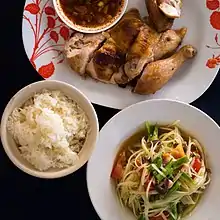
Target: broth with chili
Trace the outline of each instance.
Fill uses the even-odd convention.
[[[119,13],[122,6],[124,0],[60,0],[60,3],[64,13],[68,16],[68,18],[76,24],[79,25],[87,26],[91,27],[98,26],[102,25],[110,21]]]

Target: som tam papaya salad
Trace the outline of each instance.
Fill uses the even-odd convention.
[[[123,143],[117,156],[111,175],[112,179],[115,181],[117,193],[120,201],[123,206],[130,208],[138,220],[179,220],[192,212],[210,181],[210,171],[207,167],[203,148],[196,139],[191,137],[179,129],[176,121],[171,125],[164,126],[152,125],[147,121],[145,128],[139,131]]]

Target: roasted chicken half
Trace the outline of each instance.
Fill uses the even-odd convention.
[[[182,65],[187,59],[193,58],[196,54],[196,50],[193,46],[189,45],[183,47],[176,53],[169,58],[163,60],[159,60],[151,63],[147,65],[142,74],[142,75],[138,81],[136,86],[134,90],[135,93],[142,94],[153,94],[157,91],[161,89],[172,77],[174,74]]]
[[[145,25],[141,29],[136,39],[127,55],[126,60],[124,67],[125,72],[129,79],[133,79],[141,73],[146,64],[162,58],[163,57],[169,54],[171,54],[175,51],[182,41],[185,35],[187,30],[186,28],[182,28],[178,30],[169,30],[161,34],[159,34],[149,27],[150,26]]]

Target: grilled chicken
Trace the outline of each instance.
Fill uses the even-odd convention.
[[[138,10],[136,9],[130,9],[122,18],[119,23],[115,26],[108,32],[113,40],[114,40],[119,48],[125,53],[126,53],[129,48],[138,34],[140,30],[140,29],[143,25],[143,21],[142,21]]]
[[[93,58],[89,63],[86,68],[86,72],[93,78],[108,83],[112,83],[111,79],[114,73],[118,71],[119,67],[124,64],[124,55],[118,47],[115,42],[112,38],[108,38],[102,47],[94,53],[94,57]]]
[[[175,30],[169,30],[161,34],[156,33],[153,29],[146,25],[147,26],[142,27],[139,34],[126,57],[126,63],[124,67],[125,72],[129,79],[133,79],[141,73],[145,65],[149,63],[159,59],[169,54],[173,53],[182,41],[186,33],[187,29],[183,28],[179,30],[173,31]]]
[[[101,34],[87,34],[87,35],[79,33],[76,33],[66,44],[64,50],[66,57],[70,66],[73,70],[81,75],[85,75],[85,69],[88,62],[89,62],[94,51],[98,49],[100,45],[105,39],[105,37]]]
[[[94,53],[94,57],[87,66],[86,71],[90,76],[96,79],[106,83],[111,83],[124,84],[128,82],[128,77],[125,75],[122,67],[125,62],[125,56],[127,52],[134,40],[137,36],[143,23],[141,20],[140,15],[137,9],[132,9],[126,13],[118,24],[109,31],[104,35],[108,38],[100,49]]]
[[[143,69],[146,64],[153,61],[154,60],[154,56],[153,49],[154,48],[156,43],[159,41],[160,35],[148,26],[146,25],[141,28],[141,29],[129,52],[128,53],[126,58],[126,62],[124,66],[124,69],[127,76],[131,79],[132,79],[139,75]]]
[[[191,45],[187,45],[187,46],[182,47],[179,51],[169,58],[166,59],[153,62],[147,65],[143,72],[141,77],[138,81],[136,86],[134,90],[135,93],[142,94],[153,94],[157,91],[161,89],[172,77],[174,74],[182,65],[187,59],[193,58],[196,54],[196,49],[192,46]]]
[[[145,0],[146,5],[148,12],[150,21],[154,24],[155,29],[159,32],[161,32],[165,31],[169,29],[171,29],[171,28],[173,24],[174,20],[175,19],[169,18],[163,13],[159,7],[160,3],[159,0]]]
[[[168,56],[173,54],[181,43],[186,34],[187,30],[187,28],[180,28],[182,29],[174,30],[168,30],[162,34],[158,43],[159,44],[156,44],[153,50],[154,52],[154,60],[157,60],[163,58],[164,56]]]

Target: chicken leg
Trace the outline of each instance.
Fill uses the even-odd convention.
[[[174,74],[187,59],[193,58],[196,54],[196,50],[193,46],[189,45],[182,47],[179,51],[169,58],[162,60],[156,61],[147,65],[143,72],[141,77],[138,81],[135,88],[134,87],[134,92],[140,94],[153,94],[157,91],[161,89],[172,77]]]
[[[149,27],[150,26],[144,25],[141,29],[135,41],[127,55],[126,60],[124,67],[125,73],[129,79],[133,79],[141,73],[145,65],[156,60],[160,59],[166,55],[173,53],[182,41],[185,35],[187,30],[186,28],[182,28],[178,30],[169,30],[161,34],[159,34]]]

